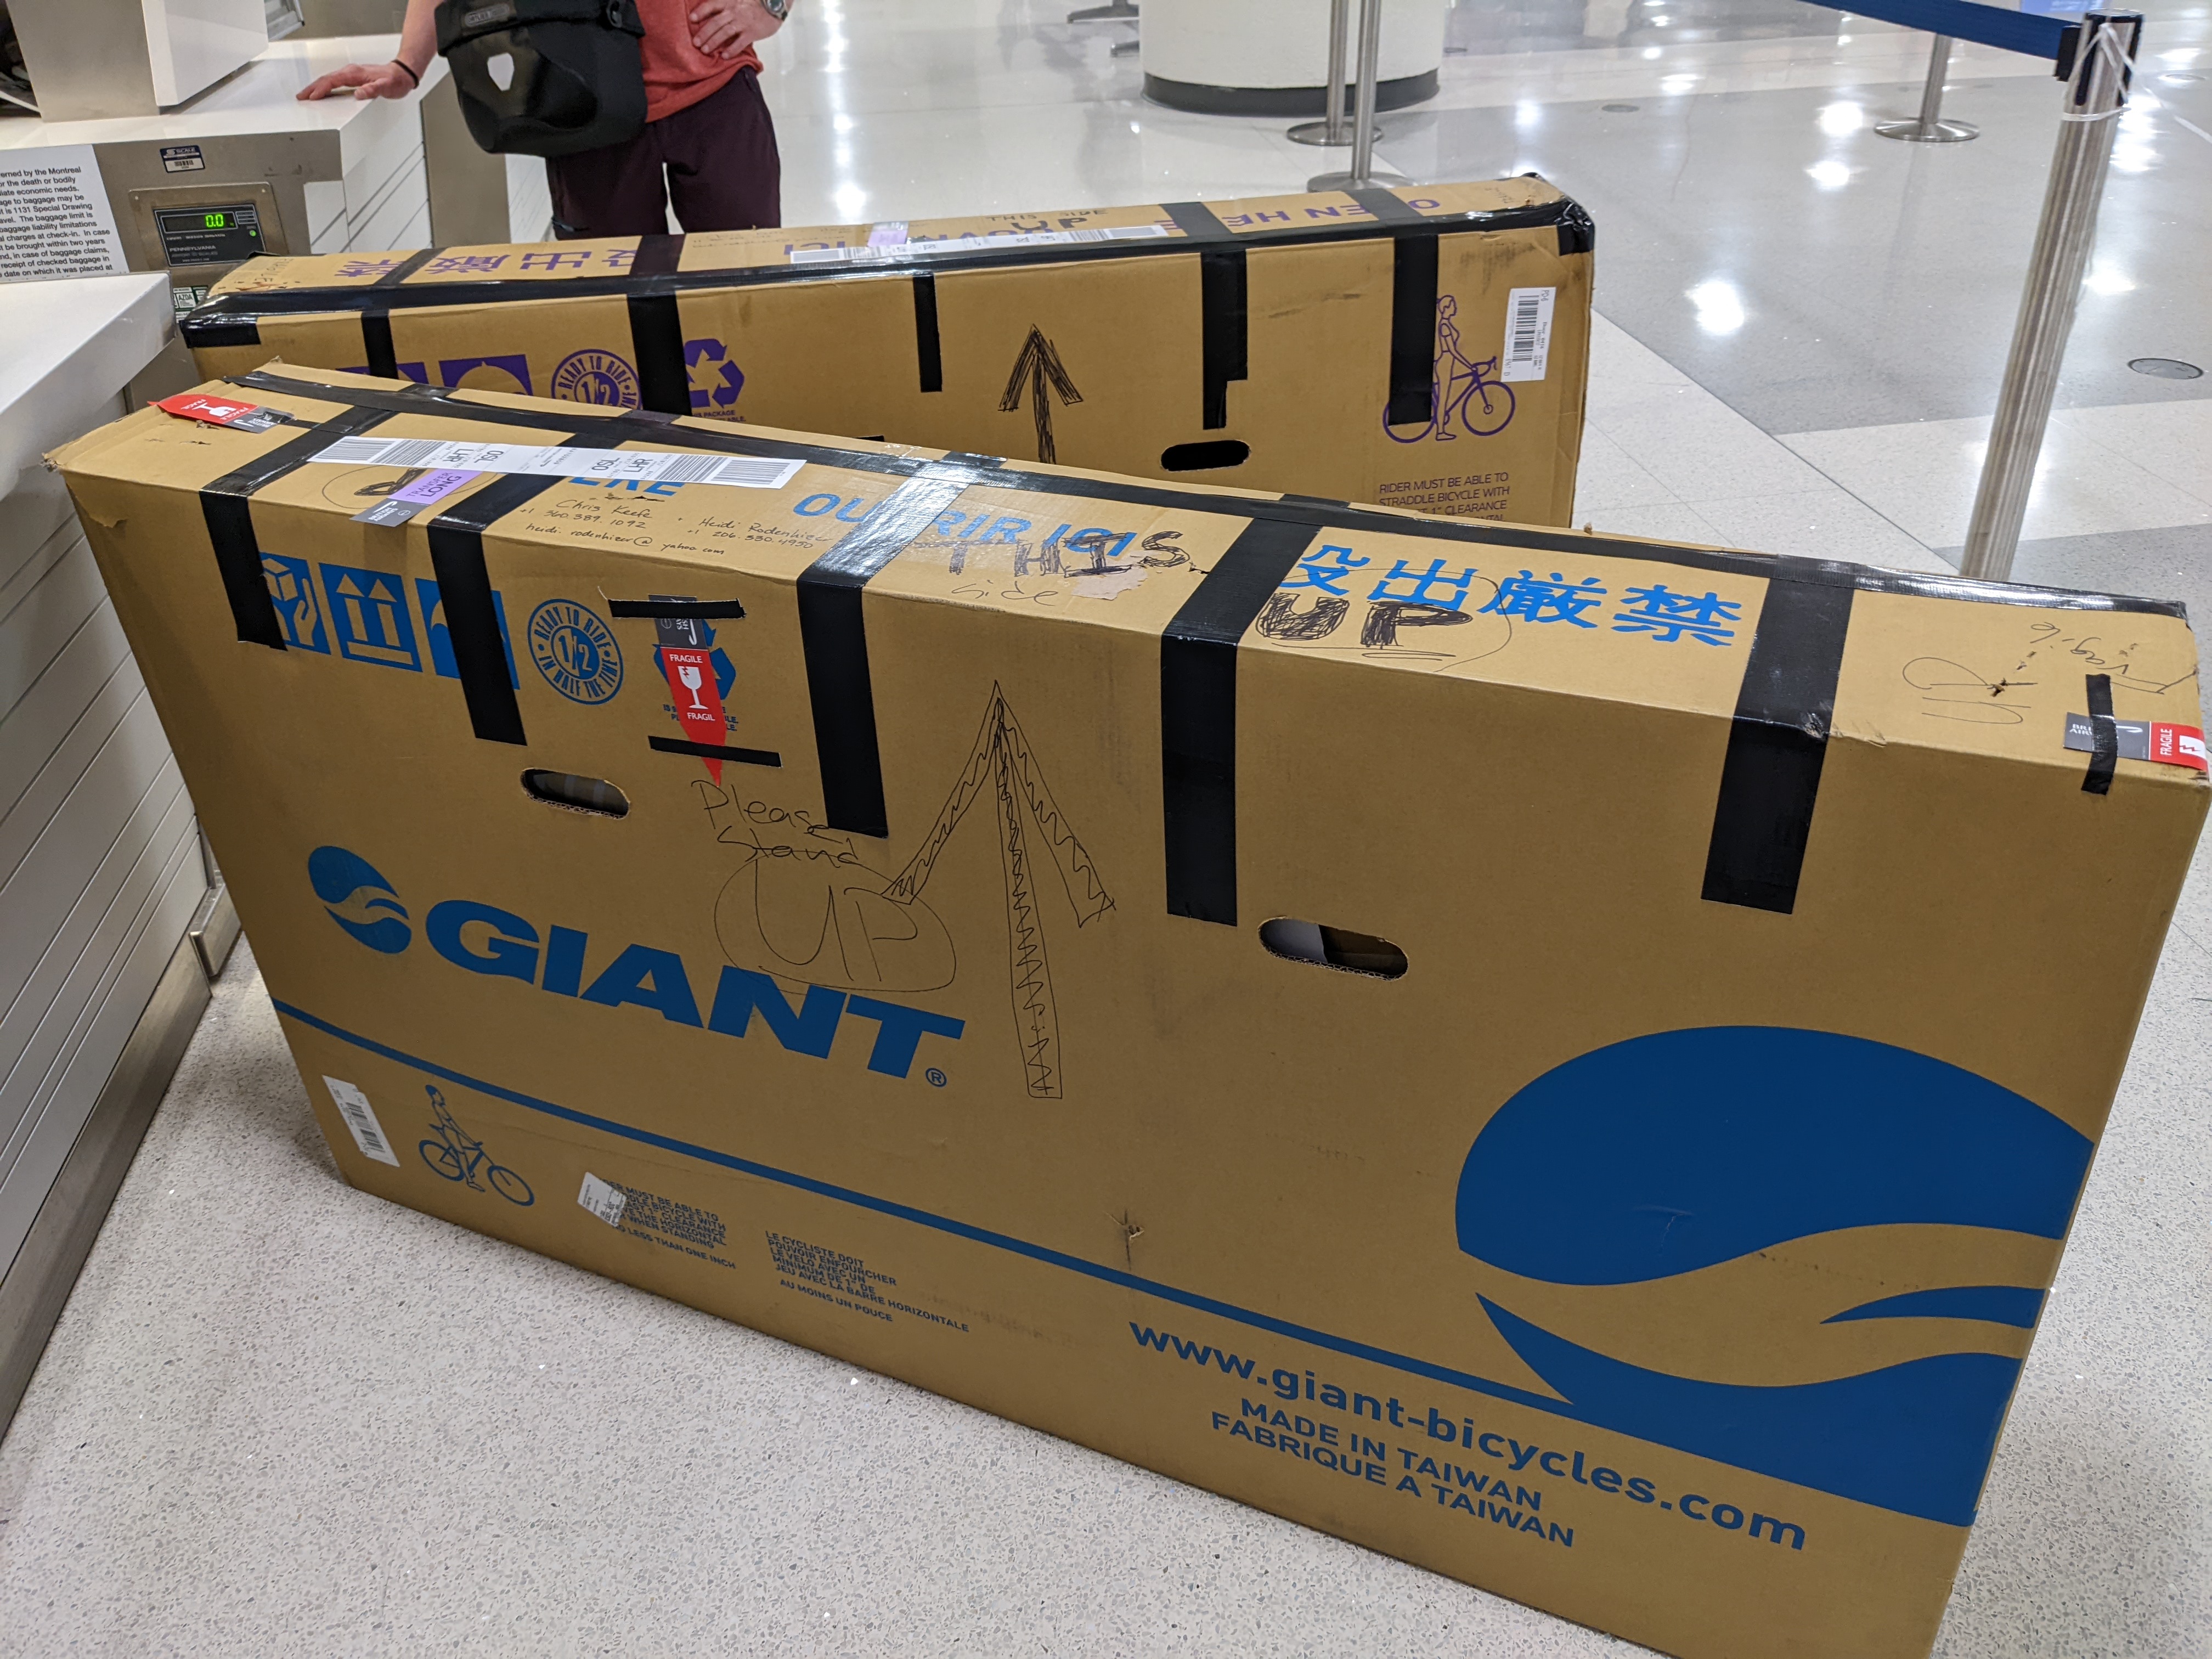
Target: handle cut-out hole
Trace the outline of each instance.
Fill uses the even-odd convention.
[[[522,774],[522,786],[533,799],[562,808],[620,818],[629,811],[629,802],[622,790],[605,780],[544,769],[532,769]]]
[[[1250,446],[1238,440],[1215,440],[1174,445],[1164,451],[1160,459],[1163,469],[1169,471],[1184,471],[1234,467],[1243,464],[1249,458]]]
[[[1407,957],[1395,944],[1373,935],[1295,919],[1279,918],[1263,922],[1259,930],[1261,942],[1270,952],[1282,957],[1385,979],[1401,977],[1407,970]]]
[[[490,56],[485,62],[485,69],[495,86],[502,92],[511,90],[514,81],[516,66],[515,58],[511,52],[501,52]]]

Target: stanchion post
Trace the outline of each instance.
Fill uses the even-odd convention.
[[[1373,146],[1378,134],[1375,124],[1382,0],[1361,0],[1359,49],[1357,70],[1352,161],[1349,172],[1322,174],[1309,181],[1310,191],[1337,191],[1407,184],[1412,181],[1396,173],[1374,167]]]
[[[1349,21],[1349,0],[1331,0],[1325,96],[1325,120],[1293,125],[1285,135],[1296,143],[1340,148],[1350,142],[1350,125],[1345,108],[1346,40]]]
[[[2001,581],[2009,577],[2060,370],[2094,239],[2095,225],[2118,116],[2126,106],[2130,69],[2143,22],[2141,12],[2087,13],[2067,78],[2061,122],[2044,206],[1966,543],[1962,574]]]
[[[1880,137],[1909,142],[1929,143],[1954,143],[1974,139],[1979,131],[1972,124],[1941,119],[1942,96],[1954,43],[1952,38],[1940,35],[1934,38],[1919,113],[1915,119],[1878,122],[1873,130]]]

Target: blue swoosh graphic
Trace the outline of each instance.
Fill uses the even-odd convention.
[[[1858,1376],[1808,1384],[1771,1387],[1711,1383],[1645,1370],[1588,1350],[1540,1328],[1485,1298],[1483,1307],[1520,1357],[1590,1420],[1632,1436],[1881,1508],[1962,1527],[1969,1526],[2021,1362],[2002,1356],[1968,1352],[1923,1358]]]
[[[2002,1285],[1939,1288],[1904,1293],[1866,1303],[1832,1316],[1825,1323],[1902,1317],[1937,1317],[1976,1320],[2032,1329],[2040,1312],[2045,1292],[2029,1288]]]
[[[1897,1224],[1952,1224],[2061,1239],[2087,1170],[2092,1141],[2031,1100],[1965,1069],[1913,1051],[1841,1034],[1790,1028],[1737,1026],[1674,1030],[1629,1039],[1566,1061],[1524,1086],[1480,1130],[1464,1164],[1455,1204],[1458,1241],[1470,1256],[1520,1276],[1564,1285],[1625,1285],[1680,1274],[1796,1239],[1840,1230]],[[1542,1202],[1529,1202],[1536,1180],[1544,1182]]]

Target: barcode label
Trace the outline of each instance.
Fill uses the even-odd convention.
[[[323,1079],[337,1107],[362,1154],[368,1158],[398,1169],[400,1165],[366,1095],[353,1084],[326,1076]]]
[[[800,459],[657,451],[605,450],[447,441],[443,440],[349,437],[337,440],[310,459],[316,463],[503,473],[605,481],[693,483],[732,487],[775,489],[786,487],[805,465]]]
[[[1148,225],[892,242],[876,239],[890,227],[878,226],[872,230],[869,246],[793,249],[788,258],[795,264],[882,261],[1012,248],[1071,245],[1165,237],[1171,233],[1169,226]]]
[[[622,1188],[603,1181],[589,1172],[584,1175],[578,1200],[580,1206],[610,1226],[619,1226],[627,1202],[627,1195]]]
[[[1556,288],[1512,289],[1509,294],[1503,368],[1499,378],[1504,381],[1540,381],[1546,378],[1556,292]]]

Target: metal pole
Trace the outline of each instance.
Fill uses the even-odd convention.
[[[1350,124],[1345,106],[1346,43],[1349,19],[1349,0],[1331,0],[1327,76],[1325,85],[1325,120],[1293,125],[1285,135],[1296,143],[1337,148],[1350,143]]]
[[[1316,191],[1358,189],[1411,183],[1401,174],[1375,168],[1372,150],[1378,132],[1375,124],[1382,0],[1361,0],[1359,49],[1357,70],[1352,162],[1349,172],[1322,174],[1309,181],[1308,190]]]
[[[1978,129],[1971,124],[1941,119],[1942,100],[1954,44],[1952,37],[1935,36],[1919,113],[1913,120],[1892,120],[1877,123],[1874,130],[1878,136],[1911,143],[1953,143],[1970,140],[1978,136]]]
[[[2001,581],[2009,577],[2060,368],[2094,238],[2095,223],[2119,112],[2126,106],[2129,71],[2143,22],[2139,12],[2092,12],[2085,15],[2068,83],[2045,204],[1966,544],[1962,574]]]

